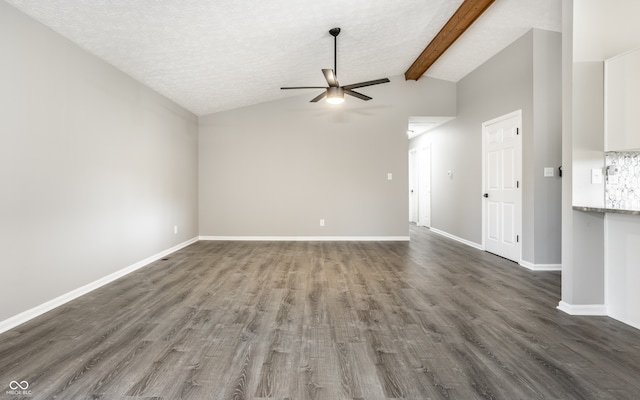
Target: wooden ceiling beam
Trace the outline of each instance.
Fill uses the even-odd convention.
[[[473,23],[495,0],[464,0],[463,2],[453,15],[447,22],[405,73],[405,80],[418,80],[427,70]]]

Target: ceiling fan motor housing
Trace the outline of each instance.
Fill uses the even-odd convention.
[[[344,89],[341,87],[328,87],[326,93],[327,101],[332,104],[339,104],[343,102],[344,102]]]

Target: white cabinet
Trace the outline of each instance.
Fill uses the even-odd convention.
[[[605,61],[605,99],[604,103],[605,113],[605,151],[640,150],[640,49],[636,49]]]

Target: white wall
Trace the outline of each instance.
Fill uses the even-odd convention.
[[[450,116],[455,114],[455,83],[427,78],[416,81],[405,81],[403,77],[391,77],[391,83],[362,89],[374,99],[366,102],[350,97],[339,108],[322,102],[308,103],[318,92],[312,91],[290,98],[214,114],[200,118],[200,236],[313,236],[408,237],[408,189],[407,120],[412,115],[435,115]],[[318,225],[321,218],[327,223],[323,228]],[[387,180],[387,173],[392,173],[394,180]]]
[[[580,0],[573,2],[573,27],[574,31],[573,54],[574,62],[581,62],[602,61],[640,46],[640,29],[637,18],[640,13],[640,2],[636,0]]]
[[[0,293],[0,322],[197,236],[197,118],[104,62],[88,54],[53,32],[0,1],[0,151],[0,181],[2,193],[0,197],[0,279],[3,283]],[[178,234],[174,234],[174,225],[178,225]]]
[[[561,71],[560,67],[561,37],[559,33],[533,29],[457,83],[457,114],[456,119],[411,141],[410,148],[417,148],[430,141],[432,149],[432,227],[476,244],[482,244],[482,123],[519,109],[523,110],[523,230],[521,236],[523,240],[523,260],[534,267],[560,264],[560,225],[561,189],[560,178],[542,178],[543,167],[558,167],[561,161]],[[448,170],[453,172],[453,179],[447,175]]]

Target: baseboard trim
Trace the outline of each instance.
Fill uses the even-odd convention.
[[[209,241],[408,241],[410,240],[409,236],[200,236],[198,240]]]
[[[598,304],[592,305],[572,305],[561,300],[556,308],[572,316],[606,316],[636,329],[640,330],[640,323],[637,321],[630,321],[608,312],[607,306]]]
[[[563,269],[562,268],[561,264],[534,264],[527,261],[522,260],[518,263],[523,267],[533,271],[560,271]]]
[[[570,315],[579,316],[609,316],[606,305],[602,304],[580,305],[573,305],[568,303],[564,301],[560,301],[558,307],[556,308]]]
[[[640,330],[640,322],[636,321],[632,321],[611,313],[607,315],[611,318],[623,323],[632,327]]]
[[[189,245],[198,241],[196,237],[147,258],[129,266],[83,286],[69,292],[0,322],[0,334],[14,328],[62,305],[118,279],[164,257]]]
[[[431,231],[435,233],[448,238],[459,242],[477,249],[480,250],[484,251],[484,249],[482,245],[456,236],[441,230],[434,228],[429,228]]]

